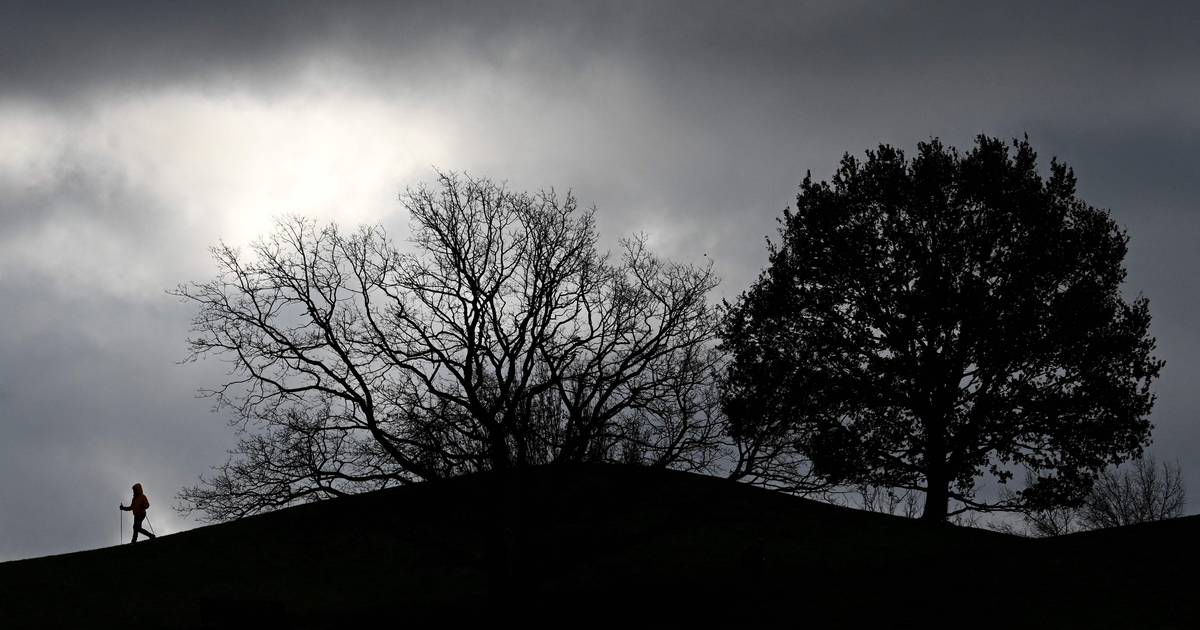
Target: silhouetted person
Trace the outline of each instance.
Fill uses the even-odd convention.
[[[136,483],[132,486],[133,496],[130,506],[120,505],[120,509],[126,511],[132,511],[134,517],[133,528],[132,543],[137,543],[139,532],[146,535],[151,539],[155,539],[156,535],[142,528],[142,523],[146,516],[146,511],[150,506],[148,498],[144,493],[140,483]]]

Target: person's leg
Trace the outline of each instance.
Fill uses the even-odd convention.
[[[154,539],[156,537],[153,533],[141,527],[145,516],[135,518],[135,527],[134,538],[135,542],[138,533],[144,534],[146,536],[150,539]]]

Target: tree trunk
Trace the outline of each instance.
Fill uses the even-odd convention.
[[[940,417],[926,423],[926,450],[925,454],[926,480],[926,495],[921,521],[933,524],[945,522],[948,511],[950,478],[947,469],[946,457],[947,451],[944,421]]]
[[[498,430],[490,436],[489,445],[489,459],[493,470],[504,470],[512,467],[512,460],[505,434],[502,430]]]
[[[920,520],[927,523],[936,524],[945,522],[948,513],[949,493],[949,480],[942,475],[929,474],[927,478],[927,486],[924,509]]]

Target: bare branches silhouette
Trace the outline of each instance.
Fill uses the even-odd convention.
[[[1146,455],[1120,467],[1111,467],[1100,474],[1090,491],[1079,505],[1067,505],[1029,512],[1023,515],[1024,529],[1009,527],[1006,531],[1041,537],[1062,535],[1087,530],[1117,527],[1176,518],[1183,515],[1186,502],[1186,489],[1183,483],[1182,469],[1178,463],[1160,462],[1151,455]]]
[[[718,355],[712,349],[717,317],[706,296],[718,282],[710,267],[675,263],[652,254],[643,235],[623,239],[617,257],[598,251],[593,209],[581,209],[572,195],[516,193],[485,179],[440,173],[436,186],[412,189],[400,197],[412,218],[411,252],[396,246],[382,227],[363,227],[351,233],[296,217],[279,220],[274,232],[244,252],[223,244],[212,250],[220,274],[213,280],[179,286],[174,294],[199,306],[189,342],[193,359],[216,355],[231,363],[230,379],[207,393],[234,410],[242,438],[230,459],[212,478],[181,493],[182,508],[222,519],[327,496],[478,471],[550,463],[623,460],[688,470],[711,470],[725,448],[712,385]]]

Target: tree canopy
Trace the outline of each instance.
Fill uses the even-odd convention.
[[[1028,140],[1006,142],[981,135],[965,156],[935,140],[919,144],[914,158],[886,144],[858,159],[846,154],[830,182],[803,179],[794,209],[784,211],[778,241],[769,244],[769,266],[729,310],[721,334],[731,356],[723,402],[735,435],[764,435],[803,454],[812,471],[825,480],[921,490],[925,493],[924,519],[941,522],[953,511],[1023,509],[1080,501],[1104,467],[1138,455],[1150,439],[1151,385],[1162,365],[1153,353],[1148,300],[1121,295],[1128,237],[1108,213],[1078,198],[1073,170],[1053,159],[1044,178]],[[994,500],[980,498],[977,481],[985,475],[1005,484],[1022,468],[1032,474],[1029,486]]]

